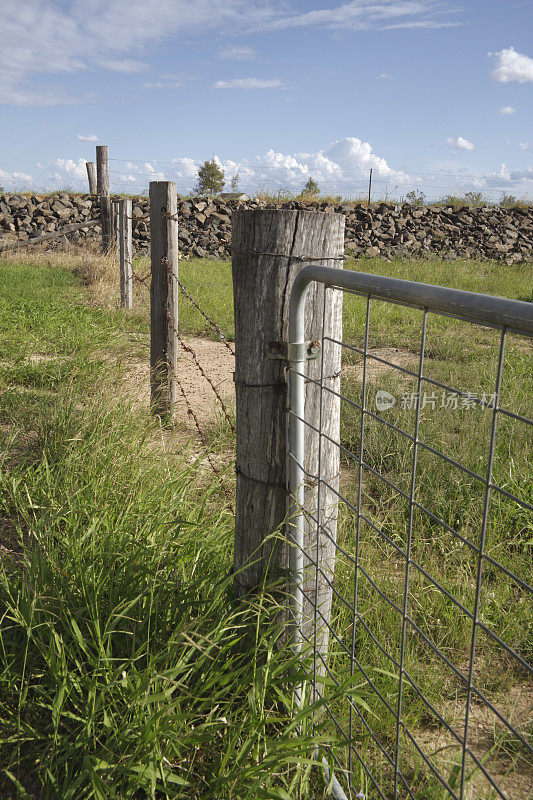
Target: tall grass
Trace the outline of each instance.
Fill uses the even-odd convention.
[[[116,392],[121,376],[120,361],[139,322],[122,312],[87,306],[87,295],[68,271],[46,266],[38,268],[20,262],[0,265],[0,324],[5,335],[0,368],[0,548],[0,797],[40,800],[128,800],[132,798],[290,798],[314,792],[313,749],[333,741],[320,725],[311,729],[309,713],[294,708],[293,687],[305,683],[306,673],[283,643],[280,594],[264,590],[245,600],[235,601],[231,573],[233,525],[219,481],[206,479],[198,447],[188,448],[181,435],[166,431]],[[27,356],[37,353],[43,358],[32,363]]]
[[[127,407],[109,408],[99,399],[81,412],[65,398],[38,421],[37,436],[22,463],[1,469],[2,516],[12,520],[19,537],[21,567],[2,570],[0,604],[2,608],[0,702],[3,797],[18,795],[70,798],[185,797],[281,797],[294,778],[293,760],[309,755],[310,742],[296,734],[291,717],[290,658],[276,646],[279,630],[277,603],[265,594],[239,605],[233,601],[230,567],[232,520],[216,500],[217,485],[195,486],[196,464],[169,464],[149,446],[158,432],[143,424],[144,435]]]
[[[219,483],[206,480],[198,455],[111,394],[121,382],[118,362],[148,330],[141,288],[133,316],[116,310],[116,278],[111,261],[103,269],[80,258],[74,265],[90,289],[85,293],[68,271],[33,267],[29,260],[3,270],[0,324],[5,339],[0,352],[0,411],[10,427],[5,429],[6,453],[0,472],[2,529],[13,546],[3,569],[0,698],[5,796],[88,798],[118,797],[271,797],[320,796],[306,759],[315,743],[326,745],[336,733],[325,717],[312,732],[307,717],[293,718],[291,683],[302,679],[279,643],[279,596],[265,592],[244,605],[234,603],[230,578],[232,525]],[[368,524],[360,526],[360,562],[379,589],[401,607],[402,593],[408,510],[404,497],[372,473],[366,473],[362,488],[364,516],[387,535],[389,543]],[[498,349],[496,332],[430,315],[424,374],[464,391],[492,392]],[[384,261],[376,259],[353,264],[360,270],[514,297],[524,296],[523,267],[484,262]],[[416,498],[475,545],[480,525],[482,494],[480,486],[421,450]],[[389,706],[397,702],[398,674],[375,640],[397,658],[401,640],[399,619],[368,581],[359,586],[359,613],[376,640],[357,627],[356,652]],[[476,567],[475,556],[429,518],[415,512],[412,558],[440,581],[450,595],[471,610]],[[470,620],[420,572],[413,570],[408,612],[427,638],[463,673],[467,670]],[[438,414],[422,413],[421,438],[483,475],[490,413],[442,409]],[[532,656],[527,631],[530,606],[525,592],[487,565],[481,595],[484,621],[525,658]],[[531,569],[530,520],[509,498],[492,499],[486,553],[526,581]],[[404,665],[419,687],[452,725],[459,725],[465,688],[421,638],[409,636]],[[347,685],[348,658],[332,640],[329,664],[342,689],[327,692],[332,709],[346,722],[346,692],[358,692],[360,714],[389,752],[393,752],[396,721],[385,704],[357,676]],[[525,676],[487,637],[479,636],[477,684],[526,736],[528,720],[522,709],[508,710]],[[231,275],[227,262],[181,262],[181,278],[230,338],[233,334]],[[502,420],[495,445],[494,480],[531,503],[530,456],[532,442],[526,429]],[[416,359],[420,341],[420,312],[377,301],[372,303],[370,349],[398,347],[398,358]],[[405,492],[409,492],[411,444],[375,420],[366,420],[365,462]],[[451,785],[457,778],[456,750],[414,689],[406,686],[404,722],[416,736],[427,736],[426,747]],[[514,413],[527,415],[531,394],[528,343],[509,335],[501,402]],[[524,773],[524,752],[495,719],[481,751],[494,770]],[[403,768],[417,799],[450,799],[414,751],[403,742]],[[365,307],[360,298],[345,296],[344,339],[357,345],[363,342]],[[372,408],[376,389],[383,388],[397,396],[416,389],[413,379],[393,372],[369,377],[367,406]],[[353,730],[360,754],[384,781],[391,773],[357,719]],[[342,405],[342,443],[358,455],[359,413],[346,402]],[[360,356],[349,354],[342,392],[361,404]],[[351,618],[346,606],[334,599],[332,618],[338,641],[351,648]],[[186,302],[180,308],[180,328],[187,333],[212,336],[195,310]],[[353,565],[338,553],[335,584],[338,594],[352,596]],[[342,508],[338,539],[347,553],[353,553],[356,533],[352,515]],[[357,496],[356,460],[343,463],[343,492],[354,502]],[[387,418],[398,427],[411,432],[414,415],[396,405]],[[229,443],[215,423],[208,435],[213,450],[222,453]],[[362,769],[358,785],[372,799],[372,786]],[[28,352],[51,356],[52,360],[28,361]],[[468,797],[490,798],[486,785],[476,792]]]

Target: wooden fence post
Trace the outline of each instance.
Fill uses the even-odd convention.
[[[125,309],[132,309],[132,200],[129,198],[123,198],[118,203],[118,209],[119,221],[118,228],[120,271],[120,288],[121,304]]]
[[[89,194],[93,195],[97,195],[97,181],[96,166],[94,162],[86,162],[86,166],[88,178],[89,188]]]
[[[112,225],[111,223],[112,237],[112,244],[114,243],[118,253],[119,249],[118,235],[119,219],[119,200],[111,200],[111,217]]]
[[[151,262],[151,348],[150,352],[151,382],[151,411],[167,419],[171,417],[176,399],[178,310],[178,232],[176,183],[168,181],[153,181],[149,187],[150,212]]]
[[[287,391],[285,377],[286,362],[267,357],[267,346],[270,341],[287,341],[289,296],[295,277],[303,265],[302,259],[341,268],[344,249],[344,216],[330,213],[284,210],[240,210],[233,213],[232,250],[236,344],[235,376],[237,424],[236,459],[237,480],[234,579],[236,594],[243,595],[257,588],[267,573],[275,579],[287,572],[287,550],[283,540],[271,535],[282,526],[286,516],[286,417]],[[319,553],[319,564],[325,575],[332,572],[335,552],[336,522],[336,502],[332,491],[325,503],[323,493],[321,505],[327,511],[320,520],[328,529],[329,538],[321,531],[317,542],[317,525],[312,523],[305,532],[305,552],[313,558]],[[323,430],[336,442],[340,438],[340,400],[331,392],[323,391],[315,384],[308,381],[306,393],[306,416],[318,429],[321,397]],[[312,283],[306,300],[307,338],[321,340],[325,286]],[[328,342],[325,348],[323,382],[336,393],[340,387],[341,347]],[[342,292],[329,290],[325,323],[328,336],[342,340]],[[340,449],[322,436],[321,473],[335,489],[338,485]],[[316,475],[318,467],[319,436],[309,427],[306,434],[306,470]],[[326,619],[331,605],[331,586],[319,577],[319,603]],[[309,376],[320,383],[321,357],[308,363]],[[313,616],[311,605],[307,600],[304,626],[308,628]],[[307,490],[309,506],[316,502],[316,484]],[[314,593],[313,571],[308,569],[306,588]]]
[[[113,239],[112,215],[109,184],[109,167],[108,146],[101,145],[96,147],[97,183],[97,190],[100,200],[101,223],[102,229],[102,252],[109,252]]]

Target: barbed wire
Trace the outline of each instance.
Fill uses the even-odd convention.
[[[528,190],[527,186],[508,186],[502,185],[498,187],[484,185],[487,179],[497,178],[497,176],[454,173],[412,173],[399,170],[390,174],[373,174],[372,185],[388,186],[392,184],[396,185],[397,189],[406,191],[410,189],[441,190],[451,193],[458,191],[462,192],[472,189],[494,194],[510,191]],[[359,186],[355,186],[346,180],[319,179],[320,186],[335,191],[344,191],[349,190],[364,191],[368,185],[367,178],[369,170],[353,170],[346,168],[343,172],[362,176],[358,179]],[[260,175],[241,176],[245,181],[255,186],[262,184],[267,184],[285,188],[288,182],[293,183],[299,180],[304,180],[310,176],[307,172],[303,174],[288,174],[283,177],[268,177]],[[196,180],[196,176],[173,175],[171,171],[164,171],[165,179],[173,179],[176,183],[181,182],[178,188],[190,190],[190,181]],[[149,181],[152,175],[143,176],[138,174],[138,180],[130,180],[131,174],[112,171],[111,175],[127,178],[130,185],[147,186],[145,178]],[[430,181],[421,181],[419,176],[439,178],[444,181],[448,178],[463,182],[457,185],[440,183],[436,184]],[[269,168],[261,168],[260,172],[268,172]],[[408,177],[413,177],[413,181],[404,181]]]
[[[232,432],[235,434],[236,430],[228,410],[216,386],[211,379],[206,373],[194,350],[188,345],[177,335],[177,339],[182,349],[190,355],[194,363],[206,381],[208,382],[220,403],[221,409]]]
[[[220,339],[233,356],[235,356],[235,352],[228,341],[220,328],[199,305],[188,291],[179,278],[176,280],[181,291],[189,300],[193,305],[206,320],[213,330],[217,332],[220,338]]]
[[[190,402],[187,394],[180,380],[175,376],[176,383],[186,404],[188,417],[193,420],[197,429],[200,440],[205,450],[207,459],[210,465],[212,470],[218,479],[220,483],[230,510],[235,515],[235,511],[231,497],[224,483],[223,476],[212,458],[210,453],[206,435],[202,429],[199,421]]]
[[[132,279],[138,283],[143,284],[146,288],[150,289],[150,288],[149,284],[145,281],[147,281],[147,279],[151,277],[151,272],[148,272],[145,276],[141,276],[137,275],[133,269],[131,269]]]
[[[399,168],[395,170],[390,170],[394,173],[401,173],[405,175],[422,176],[445,178],[447,177],[460,179],[467,178],[477,179],[481,180],[487,177],[479,174],[463,172],[455,173],[446,171],[434,172],[412,170],[404,168]],[[136,159],[128,159],[110,158],[109,161],[114,161],[120,163],[140,164],[154,166],[154,165],[169,166],[176,169],[180,166],[176,160],[172,161],[163,161],[147,159],[142,160]],[[261,172],[278,171],[279,167],[275,165],[261,164],[252,164],[243,166],[243,171],[238,170],[239,177],[246,178],[246,170],[251,170],[256,169]],[[363,167],[342,168],[343,173],[358,174],[367,176],[371,167],[379,175],[379,165],[370,165]],[[205,162],[202,160],[187,159],[187,164],[194,166],[202,166]],[[301,176],[302,178],[307,177],[307,173]],[[196,179],[196,174],[189,177]],[[220,161],[221,166],[224,167],[224,162]],[[119,173],[127,175],[129,173]]]
[[[499,179],[497,174],[480,175],[472,173],[434,172],[426,171],[394,170],[390,173],[381,173],[378,167],[373,167],[374,172],[372,182],[373,186],[387,187],[394,186],[390,194],[398,193],[400,198],[413,189],[430,193],[440,191],[450,195],[464,193],[468,191],[480,192],[489,200],[503,196],[510,192],[520,193],[527,201],[531,194],[530,188],[526,185],[513,185],[510,178],[507,182],[504,175],[499,186],[486,184]],[[282,177],[275,176],[270,173],[280,170],[274,165],[250,165],[258,174],[239,173],[239,177],[252,188],[244,189],[249,193],[258,191],[257,187],[266,186],[278,187],[280,191],[295,192],[294,183],[309,178],[311,172],[296,173],[290,170]],[[318,179],[321,188],[334,193],[349,193],[357,195],[366,191],[367,182],[366,177],[369,173],[369,167],[346,167],[342,169],[343,175],[354,176],[355,185],[348,180]],[[120,171],[111,170],[110,174],[115,184],[122,187],[121,191],[125,192],[128,188],[141,187],[144,191],[153,175],[137,173],[133,174]],[[42,181],[31,178],[8,177],[9,183],[19,187],[19,191],[30,190],[32,186],[40,193],[72,191],[74,186],[79,187],[79,192],[84,193],[84,184],[76,182],[67,189],[43,187]],[[196,175],[177,174],[180,165],[175,162],[163,162],[153,161],[152,163],[173,168],[161,173],[179,183],[178,188],[183,191],[191,192],[191,182],[196,180]],[[150,164],[150,160],[114,159],[109,160],[120,164],[125,163]],[[438,202],[445,198],[435,197],[429,202]],[[204,162],[191,161],[187,162],[193,166]],[[431,178],[441,179],[440,183],[432,183]],[[451,185],[443,182],[449,180],[453,181]]]
[[[230,494],[225,485],[223,476],[210,453],[206,435],[202,428],[200,421],[193,407],[189,397],[177,374],[173,377],[186,405],[188,417],[193,420],[201,443],[205,451],[207,461],[220,483],[229,508],[234,515],[235,511]],[[218,389],[201,364],[195,351],[180,337],[167,307],[163,305],[167,321],[172,332],[180,346],[191,358],[196,367],[212,389],[219,403],[224,416],[233,434],[235,434],[236,430],[227,407]],[[149,289],[148,280],[151,276],[151,271],[141,277],[132,270],[132,279],[139,285]],[[167,275],[171,277],[170,265],[167,258],[162,258],[162,264],[167,268]],[[140,295],[147,308],[151,310],[146,300]]]

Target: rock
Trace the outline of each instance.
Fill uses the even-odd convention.
[[[342,213],[346,215],[346,246],[355,256],[380,257],[384,258],[440,255],[452,258],[495,258],[505,262],[530,264],[533,260],[533,213],[531,207],[501,208],[416,207],[408,204],[381,203],[375,206],[349,203],[329,203],[324,201],[275,203],[245,199],[242,194],[225,193],[214,198],[179,199],[178,204],[180,257],[227,257],[231,233],[231,215],[234,208],[290,208]],[[99,201],[88,195],[73,195],[63,192],[50,196],[6,194],[0,195],[0,230],[5,235],[20,239],[46,232],[59,231],[68,224],[99,218]],[[148,252],[150,231],[149,224],[149,200],[145,197],[136,197],[132,206],[134,246],[138,254]],[[78,241],[81,247],[88,240],[98,240],[100,233],[99,225],[69,235],[70,242]],[[54,247],[56,240],[51,240],[50,249]]]

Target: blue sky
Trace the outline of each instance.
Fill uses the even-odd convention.
[[[372,167],[376,195],[398,199],[414,188],[433,198],[452,192],[479,191],[496,201],[502,192],[533,198],[533,3],[516,0],[344,0],[141,0],[4,0],[0,26],[0,96],[3,138],[0,154],[0,183],[7,189],[86,188],[85,160],[94,160],[95,143],[109,145],[113,189],[135,193],[146,190],[150,179],[174,178],[182,192],[193,188],[199,162],[216,156],[229,178],[238,172],[241,188],[248,191],[286,189],[297,192],[311,175],[324,191],[349,196],[363,193]]]

